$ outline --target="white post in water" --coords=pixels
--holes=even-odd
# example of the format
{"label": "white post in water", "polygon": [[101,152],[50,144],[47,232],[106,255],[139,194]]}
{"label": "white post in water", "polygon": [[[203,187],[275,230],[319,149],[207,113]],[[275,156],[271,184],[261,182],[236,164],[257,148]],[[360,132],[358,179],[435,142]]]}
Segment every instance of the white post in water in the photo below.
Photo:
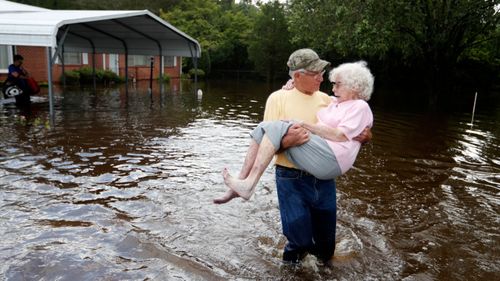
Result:
{"label": "white post in water", "polygon": [[473,107],[472,113],[471,126],[472,128],[473,124],[473,123],[475,111],[477,97],[477,93],[476,91],[475,95]]}

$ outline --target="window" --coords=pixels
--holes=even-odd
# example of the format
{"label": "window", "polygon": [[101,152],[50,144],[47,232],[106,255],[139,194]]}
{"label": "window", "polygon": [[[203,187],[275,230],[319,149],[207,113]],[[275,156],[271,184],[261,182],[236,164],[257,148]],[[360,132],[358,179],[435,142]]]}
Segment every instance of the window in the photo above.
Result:
{"label": "window", "polygon": [[9,72],[8,71],[8,66],[13,62],[12,59],[13,59],[12,50],[11,46],[4,45],[0,45],[0,72],[5,73]]}
{"label": "window", "polygon": [[82,54],[80,53],[76,53],[66,52],[68,53],[64,53],[64,64],[67,65],[71,65],[73,64],[78,65],[82,64]]}
{"label": "window", "polygon": [[164,67],[175,67],[176,65],[176,57],[172,56],[164,56]]}
{"label": "window", "polygon": [[149,66],[150,64],[150,60],[151,56],[139,55],[129,55],[128,58],[128,65],[131,66]]}

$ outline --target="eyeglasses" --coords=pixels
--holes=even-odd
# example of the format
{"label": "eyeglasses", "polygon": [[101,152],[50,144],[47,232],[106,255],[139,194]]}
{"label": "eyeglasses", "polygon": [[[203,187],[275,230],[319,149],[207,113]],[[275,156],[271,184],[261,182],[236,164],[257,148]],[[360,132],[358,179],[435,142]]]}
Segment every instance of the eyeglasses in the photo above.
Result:
{"label": "eyeglasses", "polygon": [[303,69],[298,70],[299,72],[304,74],[308,76],[311,76],[316,79],[322,78],[325,72],[325,70],[324,70],[320,72],[314,72]]}
{"label": "eyeglasses", "polygon": [[336,86],[340,87],[342,84],[342,82],[331,81],[331,82],[334,88]]}

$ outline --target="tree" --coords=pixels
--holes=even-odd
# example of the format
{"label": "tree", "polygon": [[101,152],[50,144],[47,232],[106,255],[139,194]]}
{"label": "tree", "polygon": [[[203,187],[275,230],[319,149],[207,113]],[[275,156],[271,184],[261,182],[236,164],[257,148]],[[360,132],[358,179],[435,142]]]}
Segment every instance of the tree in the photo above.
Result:
{"label": "tree", "polygon": [[194,38],[200,43],[202,50],[202,59],[200,62],[200,68],[204,69],[206,73],[210,73],[211,67],[211,53],[220,46],[222,39],[222,33],[217,24],[222,15],[222,10],[215,0],[193,0],[191,1],[182,1],[169,11],[160,10],[160,17],[164,19],[184,32]]}
{"label": "tree", "polygon": [[290,9],[290,28],[293,32],[292,41],[301,44],[308,43],[321,52],[334,52],[346,57],[362,57],[379,61],[392,68],[403,66],[420,75],[419,79],[427,85],[430,103],[435,103],[439,91],[450,86],[445,82],[454,80],[457,64],[468,57],[469,51],[480,46],[488,48],[484,43],[498,37],[497,27],[500,19],[500,14],[494,9],[498,9],[499,0],[411,0],[392,0],[388,1],[366,0],[343,1],[339,0],[297,0],[292,2]]}
{"label": "tree", "polygon": [[255,69],[265,76],[268,81],[276,78],[277,74],[286,72],[287,68],[286,63],[291,51],[293,48],[290,42],[290,36],[283,6],[277,0],[260,5],[260,12],[257,17],[254,26],[252,40],[249,46],[249,56],[255,65]]}
{"label": "tree", "polygon": [[231,1],[199,0],[182,1],[168,12],[161,11],[160,16],[194,38],[200,43],[202,50],[202,59],[200,64],[200,68],[204,69],[207,74],[211,73],[212,67],[221,68],[243,68],[249,65],[246,52],[251,31],[253,18],[255,17],[256,11],[256,7],[246,4],[235,4]]}
{"label": "tree", "polygon": [[[399,48],[409,54],[408,59],[411,64],[423,74],[423,79],[426,83],[429,95],[429,101],[431,105],[436,105],[439,94],[445,93],[456,80],[458,71],[457,67],[460,61],[468,60],[468,54],[483,43],[491,40],[499,34],[494,32],[500,20],[500,16],[495,10],[495,6],[499,4],[498,0],[487,1],[483,0],[427,1],[422,0],[411,4],[405,1],[395,2],[395,11],[400,11],[401,16],[398,20],[394,30],[401,33],[402,40],[395,41],[395,48]],[[401,45],[403,41],[407,43]]]}
{"label": "tree", "polygon": [[217,49],[213,50],[212,56],[214,68],[237,70],[254,68],[249,60],[247,51],[251,38],[254,21],[258,12],[257,7],[243,3],[239,4],[233,5],[224,10],[222,16],[217,22],[222,34],[221,42]]}

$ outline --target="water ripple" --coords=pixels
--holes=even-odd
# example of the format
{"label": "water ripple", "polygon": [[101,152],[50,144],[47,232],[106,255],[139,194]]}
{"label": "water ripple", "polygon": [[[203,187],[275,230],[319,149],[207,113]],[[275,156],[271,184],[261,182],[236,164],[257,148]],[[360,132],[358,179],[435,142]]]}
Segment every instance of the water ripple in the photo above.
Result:
{"label": "water ripple", "polygon": [[[141,88],[100,92],[84,89],[64,92],[64,99],[57,100],[55,126],[48,130],[39,126],[19,124],[11,110],[2,108],[0,122],[0,235],[0,273],[8,280],[32,279],[189,280],[408,280],[493,280],[500,269],[496,259],[500,174],[498,126],[490,114],[479,111],[474,126],[468,125],[470,114],[431,114],[374,107],[375,118],[374,137],[371,143],[363,146],[353,169],[337,179],[338,211],[336,256],[334,269],[324,268],[314,257],[308,256],[302,267],[290,268],[281,265],[282,249],[287,242],[281,230],[273,166],[265,171],[253,198],[246,202],[236,199],[226,205],[214,205],[210,200],[226,192],[220,171],[225,167],[235,174],[240,168],[249,142],[249,133],[261,119],[269,88],[240,82],[230,87],[213,84],[207,86],[201,99],[190,93],[190,86],[173,82],[176,91],[150,94]],[[48,120],[45,107],[34,112],[34,118]]]}

